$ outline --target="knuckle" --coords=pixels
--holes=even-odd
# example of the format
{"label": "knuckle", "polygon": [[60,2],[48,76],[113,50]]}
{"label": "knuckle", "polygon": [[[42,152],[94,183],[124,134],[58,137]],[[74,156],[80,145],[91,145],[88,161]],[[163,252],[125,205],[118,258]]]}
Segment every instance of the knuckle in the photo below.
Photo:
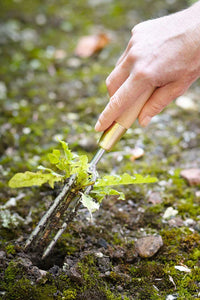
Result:
{"label": "knuckle", "polygon": [[118,111],[121,107],[121,98],[120,100],[119,96],[115,95],[111,97],[109,104],[109,106],[112,111]]}
{"label": "knuckle", "polygon": [[174,93],[175,97],[178,97],[184,94],[185,90],[185,88],[181,86],[177,86],[174,90]]}
{"label": "knuckle", "polygon": [[153,72],[143,65],[139,65],[135,67],[135,72],[134,70],[135,76],[135,78],[138,79],[145,79],[149,81],[149,82],[153,82]]}
{"label": "knuckle", "polygon": [[165,104],[160,102],[161,103],[153,102],[151,108],[152,112],[152,116],[159,113],[163,110],[166,105]]}
{"label": "knuckle", "polygon": [[126,58],[127,63],[130,65],[132,65],[137,58],[137,56],[136,52],[135,52],[132,50],[130,50]]}
{"label": "knuckle", "polygon": [[112,80],[111,81],[111,76],[108,76],[106,79],[106,84],[107,88],[110,88]]}
{"label": "knuckle", "polygon": [[131,32],[132,36],[136,34],[140,29],[141,23],[136,24],[132,29]]}

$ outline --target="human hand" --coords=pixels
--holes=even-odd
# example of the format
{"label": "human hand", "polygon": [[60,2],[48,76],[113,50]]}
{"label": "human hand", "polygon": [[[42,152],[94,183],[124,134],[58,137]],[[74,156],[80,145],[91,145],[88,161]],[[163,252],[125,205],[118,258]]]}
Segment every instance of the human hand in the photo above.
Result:
{"label": "human hand", "polygon": [[200,0],[196,4],[187,9],[175,14],[144,22],[135,26],[132,31],[132,36],[125,51],[118,61],[114,69],[106,81],[110,100],[106,107],[100,116],[95,127],[96,131],[102,131],[108,128],[115,120],[121,116],[126,109],[134,105],[141,96],[149,91],[154,90],[152,94],[147,100],[139,114],[139,122],[142,126],[146,126],[150,122],[151,118],[157,114],[174,99],[184,93],[189,87],[200,75]]}

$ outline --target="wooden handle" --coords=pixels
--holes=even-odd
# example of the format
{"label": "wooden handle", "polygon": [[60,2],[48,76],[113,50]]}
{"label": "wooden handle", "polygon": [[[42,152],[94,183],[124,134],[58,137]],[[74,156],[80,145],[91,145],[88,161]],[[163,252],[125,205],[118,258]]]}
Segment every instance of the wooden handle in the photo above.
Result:
{"label": "wooden handle", "polygon": [[154,90],[153,88],[149,89],[138,98],[136,102],[119,117],[109,128],[104,131],[98,143],[100,147],[107,151],[111,151],[115,145],[121,138],[123,136],[127,129],[131,127],[131,126],[137,118],[141,110],[146,102],[152,94]]}
{"label": "wooden handle", "polygon": [[131,127],[131,126],[137,118],[144,105],[149,98],[152,94],[154,90],[154,88],[151,88],[147,90],[133,103],[135,104],[123,112],[123,114],[115,121],[118,123],[122,126],[127,129]]}

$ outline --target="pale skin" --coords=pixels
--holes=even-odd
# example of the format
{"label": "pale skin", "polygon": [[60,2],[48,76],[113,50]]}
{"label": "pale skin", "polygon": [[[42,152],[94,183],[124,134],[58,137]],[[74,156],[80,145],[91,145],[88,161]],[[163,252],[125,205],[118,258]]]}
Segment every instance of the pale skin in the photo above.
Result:
{"label": "pale skin", "polygon": [[126,49],[119,59],[114,69],[108,77],[106,83],[110,99],[106,107],[99,117],[98,121],[95,127],[95,131],[104,131],[118,118],[122,115],[124,111],[135,103],[137,98],[148,89],[154,91],[148,99],[139,113],[138,118],[140,125],[144,127],[148,125],[153,117],[162,111],[168,104],[186,91],[191,85],[195,81],[200,77],[200,0],[192,6],[184,10],[171,15],[152,20],[145,21],[135,26],[132,30],[132,35]]}

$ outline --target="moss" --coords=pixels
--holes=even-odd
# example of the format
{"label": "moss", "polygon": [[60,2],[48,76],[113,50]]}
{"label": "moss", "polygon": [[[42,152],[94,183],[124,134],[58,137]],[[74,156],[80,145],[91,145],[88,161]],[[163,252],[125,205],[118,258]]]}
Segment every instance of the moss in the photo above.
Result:
{"label": "moss", "polygon": [[67,289],[69,290],[65,290],[63,291],[62,300],[75,300],[77,295],[77,291],[74,289]]}
{"label": "moss", "polygon": [[37,294],[36,289],[31,283],[31,281],[25,278],[22,278],[18,280],[11,285],[9,285],[9,287],[7,291],[4,299],[13,300],[25,300],[29,299],[32,300],[37,299]]}
{"label": "moss", "polygon": [[5,249],[7,253],[7,254],[11,254],[14,255],[16,253],[15,246],[11,244],[8,244]]}

